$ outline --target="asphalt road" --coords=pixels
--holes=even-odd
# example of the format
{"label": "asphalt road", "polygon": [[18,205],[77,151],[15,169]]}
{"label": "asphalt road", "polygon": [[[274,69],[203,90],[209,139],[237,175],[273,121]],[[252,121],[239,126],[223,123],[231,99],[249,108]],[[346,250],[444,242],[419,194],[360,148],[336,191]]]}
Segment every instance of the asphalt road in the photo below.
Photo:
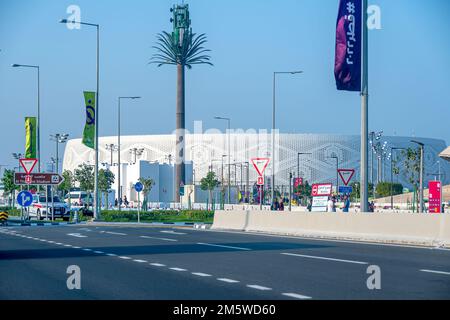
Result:
{"label": "asphalt road", "polygon": [[[318,240],[244,233],[208,231],[189,228],[151,227],[120,227],[73,225],[0,228],[0,299],[188,299],[216,300],[315,299],[450,299],[450,251],[446,250]],[[78,266],[81,271],[81,290],[68,290],[66,282],[68,277],[67,268],[72,265]],[[368,269],[373,270],[373,266],[379,267],[381,289],[368,289]]]}

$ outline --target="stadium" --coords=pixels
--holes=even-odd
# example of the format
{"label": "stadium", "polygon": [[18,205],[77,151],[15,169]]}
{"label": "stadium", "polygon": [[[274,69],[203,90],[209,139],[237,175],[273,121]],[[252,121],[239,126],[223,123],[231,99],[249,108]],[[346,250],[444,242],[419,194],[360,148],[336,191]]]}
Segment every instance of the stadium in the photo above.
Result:
{"label": "stadium", "polygon": [[[289,174],[301,177],[310,183],[323,183],[330,182],[336,185],[337,179],[337,167],[341,169],[356,169],[352,182],[359,182],[360,150],[360,135],[303,134],[281,134],[275,135],[275,166],[271,163],[267,166],[265,183],[267,189],[271,184],[272,170],[275,170],[276,188],[280,190],[289,186]],[[247,191],[256,181],[257,173],[249,162],[251,158],[264,157],[271,158],[271,147],[272,135],[266,131],[256,133],[232,132],[228,134],[220,133],[186,134],[186,185],[197,184],[210,170],[216,172],[218,178],[228,185],[228,161],[230,161],[230,177],[231,185]],[[121,136],[122,194],[127,195],[129,199],[133,199],[133,185],[139,177],[152,177],[156,183],[156,187],[152,190],[154,201],[171,201],[173,186],[173,163],[175,151],[175,135],[149,135],[145,136]],[[371,143],[372,147],[369,153],[369,182],[391,181],[391,161],[399,168],[399,174],[394,176],[394,182],[402,183],[405,188],[411,188],[408,174],[403,166],[403,156],[401,150],[392,150],[392,148],[418,148],[411,140],[419,141],[424,144],[424,185],[440,176],[444,184],[450,183],[450,163],[440,160],[439,154],[447,147],[444,140],[426,138],[387,136],[377,136]],[[63,163],[64,170],[74,170],[82,163],[94,165],[94,151],[84,146],[79,138],[68,141],[65,151]],[[116,172],[117,162],[117,153],[111,145],[117,143],[117,136],[99,137],[99,164]],[[161,169],[144,169],[143,164],[155,166]],[[164,191],[165,197],[155,195]],[[117,184],[112,188],[117,191]],[[230,149],[230,159],[227,158]],[[163,180],[169,180],[163,185]]]}

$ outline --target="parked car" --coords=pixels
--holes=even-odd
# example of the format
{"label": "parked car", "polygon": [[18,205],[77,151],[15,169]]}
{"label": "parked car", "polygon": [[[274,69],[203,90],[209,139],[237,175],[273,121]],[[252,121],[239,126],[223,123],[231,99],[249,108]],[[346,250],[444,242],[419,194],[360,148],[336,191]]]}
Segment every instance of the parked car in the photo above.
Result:
{"label": "parked car", "polygon": [[60,200],[59,196],[53,196],[53,202],[50,196],[46,199],[45,195],[33,195],[33,202],[29,210],[29,217],[36,217],[37,220],[41,220],[47,217],[51,218],[53,213],[53,218],[61,218],[65,221],[68,221],[70,218],[70,212],[66,203]]}
{"label": "parked car", "polygon": [[[65,201],[66,203],[72,205],[70,206],[83,207],[86,203],[88,206],[92,205],[93,201],[93,194],[88,193],[84,191],[72,191],[65,196]],[[89,200],[88,198],[89,195]]]}

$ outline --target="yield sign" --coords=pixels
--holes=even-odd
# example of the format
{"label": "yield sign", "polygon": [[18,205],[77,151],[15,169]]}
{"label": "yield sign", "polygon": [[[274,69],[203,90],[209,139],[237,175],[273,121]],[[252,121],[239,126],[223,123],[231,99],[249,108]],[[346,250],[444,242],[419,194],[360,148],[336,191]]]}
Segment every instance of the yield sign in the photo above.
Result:
{"label": "yield sign", "polygon": [[338,171],[339,175],[345,186],[347,186],[351,180],[355,173],[355,170],[353,169],[339,169]]}
{"label": "yield sign", "polygon": [[27,174],[30,174],[34,168],[38,160],[36,159],[19,159],[19,161],[21,165],[24,169]]}
{"label": "yield sign", "polygon": [[269,158],[252,158],[251,161],[259,176],[263,176],[264,172],[267,167],[270,160]]}

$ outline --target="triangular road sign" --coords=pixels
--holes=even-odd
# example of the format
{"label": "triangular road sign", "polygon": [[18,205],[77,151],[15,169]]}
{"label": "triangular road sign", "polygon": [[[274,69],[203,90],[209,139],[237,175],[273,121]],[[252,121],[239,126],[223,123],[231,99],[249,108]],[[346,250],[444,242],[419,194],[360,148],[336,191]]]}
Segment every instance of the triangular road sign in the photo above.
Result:
{"label": "triangular road sign", "polygon": [[268,165],[270,161],[270,159],[268,158],[252,158],[251,161],[259,176],[263,176],[264,172]]}
{"label": "triangular road sign", "polygon": [[36,164],[39,161],[36,159],[19,159],[19,161],[21,165],[24,169],[27,174],[30,174],[34,168]]}
{"label": "triangular road sign", "polygon": [[351,180],[355,173],[355,170],[353,169],[339,169],[338,172],[341,179],[345,186],[347,186]]}

